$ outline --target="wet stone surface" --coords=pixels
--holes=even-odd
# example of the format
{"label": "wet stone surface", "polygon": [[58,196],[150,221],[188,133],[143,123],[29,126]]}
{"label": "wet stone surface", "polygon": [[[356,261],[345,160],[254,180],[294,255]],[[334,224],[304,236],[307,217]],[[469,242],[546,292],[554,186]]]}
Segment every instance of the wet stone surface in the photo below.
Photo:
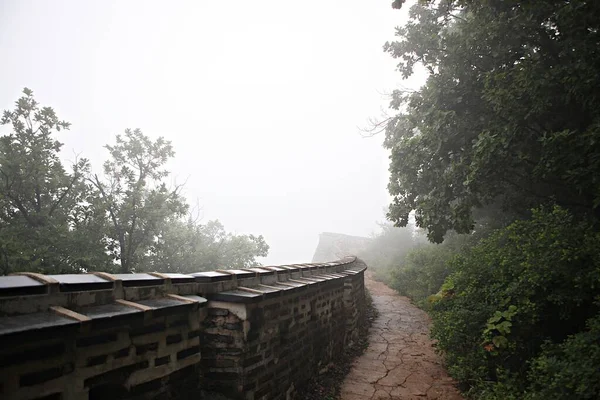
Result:
{"label": "wet stone surface", "polygon": [[441,357],[436,354],[429,335],[430,319],[426,313],[412,304],[408,298],[399,295],[390,288],[366,275],[366,285],[370,292],[375,306],[379,312],[379,316],[374,322],[369,333],[369,346],[362,356],[355,360],[350,373],[346,377],[341,389],[341,400],[462,400],[463,398],[455,387],[455,382],[449,377],[442,364]]}

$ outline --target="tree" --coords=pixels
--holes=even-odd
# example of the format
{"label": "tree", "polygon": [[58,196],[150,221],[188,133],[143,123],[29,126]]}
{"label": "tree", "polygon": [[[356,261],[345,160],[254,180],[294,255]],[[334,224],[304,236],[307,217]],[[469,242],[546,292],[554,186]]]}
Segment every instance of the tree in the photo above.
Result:
{"label": "tree", "polygon": [[24,95],[17,101],[14,111],[4,111],[1,124],[11,126],[12,132],[0,137],[0,274],[22,271],[49,273],[77,273],[91,271],[111,271],[129,272],[147,270],[190,272],[217,268],[246,267],[260,265],[255,258],[267,255],[269,247],[262,236],[230,234],[217,220],[201,225],[192,220],[183,221],[189,206],[180,195],[181,185],[170,189],[165,182],[170,173],[163,168],[174,153],[171,143],[161,137],[153,142],[138,129],[116,136],[116,144],[106,146],[111,158],[104,163],[104,176],[92,175],[87,159],[76,160],[70,173],[66,171],[59,158],[61,143],[53,138],[54,134],[70,127],[70,123],[59,120],[52,108],[38,106],[30,89],[24,89]]}
{"label": "tree", "polygon": [[600,213],[600,77],[597,71],[600,64],[600,3],[596,1],[503,1],[444,0],[440,1],[421,1],[410,9],[410,19],[406,26],[397,28],[398,41],[385,44],[385,50],[399,60],[398,69],[405,78],[412,75],[416,65],[422,65],[430,73],[426,84],[414,94],[395,90],[390,107],[398,112],[387,123],[385,145],[391,152],[389,191],[394,198],[387,217],[398,226],[406,226],[410,212],[414,210],[417,226],[427,229],[429,240],[440,243],[448,230],[466,233],[472,231],[475,220],[473,211],[494,204],[524,217],[536,205],[554,203],[568,209],[576,216],[598,220]]}
{"label": "tree", "polygon": [[58,156],[62,144],[53,138],[54,134],[70,127],[68,122],[59,120],[52,108],[39,106],[30,89],[25,88],[13,111],[4,111],[1,121],[2,125],[11,125],[12,131],[0,138],[0,270],[5,274],[16,271],[55,272],[79,272],[91,264],[107,263],[107,259],[99,246],[88,241],[82,246],[73,246],[73,240],[85,241],[90,237],[83,230],[83,222],[75,211],[88,194],[83,176],[88,169],[87,159],[80,159],[75,162],[70,173],[65,170]]}
{"label": "tree", "polygon": [[255,258],[267,256],[269,247],[264,240],[263,236],[245,235],[236,235],[226,232],[223,225],[217,220],[208,222],[204,225],[198,224],[191,218],[186,221],[173,221],[166,225],[152,247],[148,267],[163,272],[172,272],[187,273],[225,268],[247,268],[261,265]]}
{"label": "tree", "polygon": [[246,235],[236,235],[225,231],[224,227],[217,219],[209,222],[201,227],[201,235],[203,239],[201,249],[203,263],[199,265],[205,270],[217,268],[247,268],[261,265],[256,261],[256,257],[265,257],[268,255],[269,247],[262,235],[256,236],[252,234]]}
{"label": "tree", "polygon": [[97,191],[97,207],[102,208],[108,217],[110,228],[107,233],[111,241],[109,247],[115,259],[120,262],[120,270],[124,273],[143,269],[149,249],[153,246],[158,234],[170,223],[176,223],[177,219],[184,215],[188,207],[180,194],[181,185],[170,189],[163,180],[170,174],[164,168],[167,161],[175,155],[170,142],[161,137],[154,141],[147,137],[138,129],[133,130],[127,129],[123,136],[117,134],[115,146],[106,145],[111,157],[104,165],[104,179],[92,174],[87,178]]}

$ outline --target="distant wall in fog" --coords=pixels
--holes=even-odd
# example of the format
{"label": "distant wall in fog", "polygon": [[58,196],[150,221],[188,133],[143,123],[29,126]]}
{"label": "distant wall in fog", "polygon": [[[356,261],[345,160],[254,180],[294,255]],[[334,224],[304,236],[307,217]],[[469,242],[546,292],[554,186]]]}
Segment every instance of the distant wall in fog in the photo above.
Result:
{"label": "distant wall in fog", "polygon": [[347,235],[343,234],[326,232],[319,235],[319,242],[313,257],[312,262],[325,262],[340,259],[347,256],[354,256],[364,251],[372,239],[363,237]]}

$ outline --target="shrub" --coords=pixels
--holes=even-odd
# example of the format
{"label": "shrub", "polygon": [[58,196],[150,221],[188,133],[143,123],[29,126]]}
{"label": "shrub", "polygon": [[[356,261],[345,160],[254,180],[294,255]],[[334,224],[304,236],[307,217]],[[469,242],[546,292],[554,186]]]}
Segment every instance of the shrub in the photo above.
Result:
{"label": "shrub", "polygon": [[480,240],[480,235],[462,235],[450,233],[443,244],[423,244],[408,251],[389,268],[387,275],[382,279],[401,294],[410,297],[414,302],[425,309],[428,305],[427,298],[439,291],[440,287],[451,271],[452,265],[451,261],[454,257]]}
{"label": "shrub", "polygon": [[445,246],[432,244],[415,249],[409,252],[399,266],[391,270],[389,281],[390,286],[396,290],[401,294],[409,297],[420,305],[425,305],[426,298],[432,294],[438,291],[445,278],[449,275],[450,271],[449,261],[455,253],[449,248]]}
{"label": "shrub", "polygon": [[[470,393],[481,399],[522,399],[525,393],[538,390],[558,364],[549,362],[552,358],[552,344],[560,344],[561,364],[569,363],[568,349],[573,348],[575,337],[586,328],[586,321],[598,313],[598,305],[595,300],[599,293],[600,277],[600,237],[588,223],[576,223],[567,211],[557,207],[551,210],[535,210],[531,220],[514,222],[450,262],[451,273],[444,283],[432,306],[433,327],[432,334],[438,341],[438,347],[445,353],[450,373],[470,389]],[[578,339],[577,345],[585,347],[586,340]],[[577,374],[577,365],[573,364],[573,377]],[[580,357],[589,357],[590,353],[586,350]],[[585,364],[580,372],[585,373]]]}
{"label": "shrub", "polygon": [[544,346],[542,353],[531,362],[529,374],[530,384],[525,400],[545,400],[600,399],[600,314],[588,321],[587,329],[569,337],[566,341],[559,345],[548,344]]}

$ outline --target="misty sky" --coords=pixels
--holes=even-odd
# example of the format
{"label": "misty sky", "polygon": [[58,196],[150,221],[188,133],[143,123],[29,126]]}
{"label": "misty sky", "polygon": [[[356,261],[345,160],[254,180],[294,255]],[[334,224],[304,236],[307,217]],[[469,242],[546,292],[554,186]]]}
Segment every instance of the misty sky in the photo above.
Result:
{"label": "misty sky", "polygon": [[[91,160],[97,173],[108,152],[102,147],[127,128],[138,128],[151,137],[163,136],[172,141],[177,155],[169,167],[178,183],[187,181],[185,193],[191,205],[200,203],[202,220],[219,219],[230,232],[263,234],[272,249],[264,263],[275,264],[311,261],[320,232],[328,231],[367,236],[376,230],[387,202],[387,152],[380,146],[384,137],[362,138],[358,128],[368,126],[369,117],[378,117],[389,102],[383,94],[401,85],[394,60],[381,49],[385,41],[394,39],[394,27],[403,23],[407,12],[391,9],[391,0],[302,1],[298,2],[268,0],[192,1],[61,1],[0,0],[0,109],[11,108],[25,86],[31,88],[41,105],[54,107],[60,118],[72,122],[71,130],[60,134],[65,160],[73,160],[76,153]],[[403,82],[403,86],[415,87],[413,82]]]}

